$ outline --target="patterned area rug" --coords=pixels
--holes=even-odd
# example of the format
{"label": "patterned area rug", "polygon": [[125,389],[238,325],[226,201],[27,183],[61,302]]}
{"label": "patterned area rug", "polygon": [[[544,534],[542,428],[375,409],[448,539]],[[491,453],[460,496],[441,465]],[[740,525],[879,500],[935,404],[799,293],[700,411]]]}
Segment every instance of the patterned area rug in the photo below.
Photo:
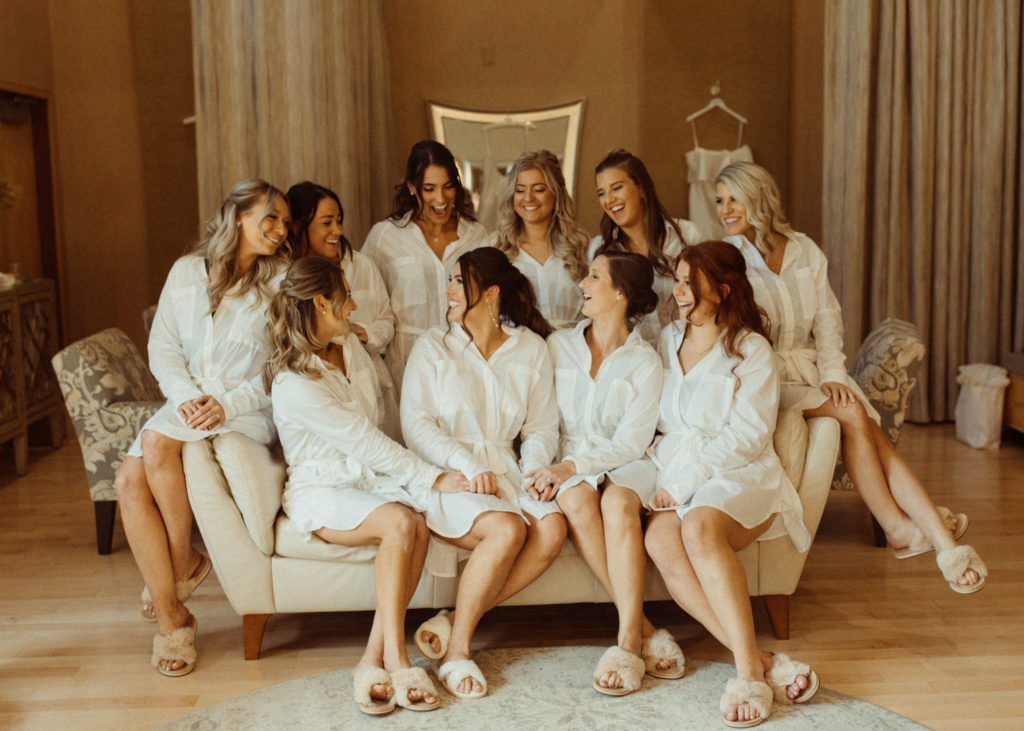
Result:
{"label": "patterned area rug", "polygon": [[[640,691],[621,698],[602,696],[591,688],[592,671],[605,648],[580,646],[555,648],[484,650],[474,657],[488,681],[490,695],[480,700],[459,700],[447,693],[431,672],[443,706],[434,712],[420,713],[399,709],[385,717],[370,718],[360,713],[352,698],[352,682],[347,669],[289,681],[200,710],[159,728],[171,730],[246,729],[327,729],[376,728],[402,729],[501,728],[534,729],[682,729],[727,728],[721,723],[718,702],[727,681],[735,675],[732,665],[698,660],[688,661],[686,676],[680,680],[660,680],[647,676]],[[822,688],[809,704],[775,706],[766,729],[921,729],[925,727],[878,706]],[[413,661],[429,668],[425,658]]]}

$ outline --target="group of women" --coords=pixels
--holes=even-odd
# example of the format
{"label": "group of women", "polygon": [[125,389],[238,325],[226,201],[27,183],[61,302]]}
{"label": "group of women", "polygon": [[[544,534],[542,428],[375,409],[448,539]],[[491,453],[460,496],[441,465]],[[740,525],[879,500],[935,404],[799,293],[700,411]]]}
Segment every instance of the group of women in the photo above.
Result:
{"label": "group of women", "polygon": [[642,612],[647,556],[652,558],[676,601],[734,653],[737,670],[720,703],[726,725],[753,726],[768,717],[773,702],[804,702],[816,692],[819,679],[808,666],[758,649],[739,550],[757,540],[787,536],[801,552],[811,545],[798,498],[771,445],[779,407],[840,421],[846,468],[900,556],[935,550],[949,587],[966,594],[982,588],[987,570],[972,548],[954,543],[968,526],[966,516],[935,508],[919,481],[878,429],[874,412],[843,368],[841,318],[818,247],[786,224],[775,183],[764,169],[749,163],[730,164],[717,179],[717,207],[728,241],[706,241],[693,224],[669,217],[641,160],[622,150],[612,151],[595,169],[602,233],[589,242],[578,224],[557,158],[548,151],[526,152],[511,168],[498,230],[489,235],[476,221],[451,152],[435,141],[414,145],[389,217],[373,226],[360,252],[344,238],[342,203],[333,191],[306,181],[284,193],[260,180],[236,185],[194,250],[174,264],[160,299],[150,339],[151,367],[169,401],[143,428],[117,476],[126,533],[145,582],[141,615],[158,625],[151,662],[163,675],[182,675],[194,669],[196,620],[184,603],[210,570],[210,560],[190,546],[191,517],[181,460],[182,444],[232,430],[268,445],[277,431],[289,468],[282,508],[306,535],[345,546],[377,544],[374,572],[377,607],[366,651],[353,673],[356,701],[367,714],[438,708],[438,693],[424,670],[410,664],[404,637],[405,612],[425,565],[436,576],[461,576],[455,606],[422,624],[413,638],[451,694],[468,699],[486,695],[487,681],[471,657],[472,634],[485,612],[527,586],[553,562],[567,536],[616,604],[619,633],[594,670],[593,688],[609,696],[636,692],[645,676],[681,678],[685,657],[668,631],[655,628]]}

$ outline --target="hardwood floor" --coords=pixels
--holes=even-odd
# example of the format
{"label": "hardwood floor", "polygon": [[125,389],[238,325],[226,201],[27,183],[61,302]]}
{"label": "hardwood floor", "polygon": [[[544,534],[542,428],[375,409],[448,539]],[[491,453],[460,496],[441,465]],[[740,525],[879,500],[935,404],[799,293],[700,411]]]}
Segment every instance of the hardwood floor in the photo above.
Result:
{"label": "hardwood floor", "polygon": [[[191,675],[173,680],[158,675],[148,664],[154,626],[142,622],[137,614],[141,583],[118,519],[111,556],[97,556],[91,506],[76,441],[71,437],[61,450],[32,449],[28,476],[15,478],[12,452],[0,450],[0,728],[150,728],[199,708],[282,681],[355,664],[370,626],[370,613],[275,616],[269,621],[261,661],[243,661],[241,619],[231,609],[212,574],[189,604],[199,619],[199,667]],[[969,514],[971,525],[964,541],[974,545],[990,567],[988,586],[975,596],[956,595],[942,581],[932,554],[900,562],[872,544],[868,514],[855,493],[833,492],[792,605],[792,640],[775,641],[760,602],[754,602],[759,640],[765,649],[782,650],[814,665],[826,687],[881,705],[937,729],[1020,728],[1024,723],[1024,530],[1024,439],[1015,435],[998,451],[976,451],[954,440],[953,425],[906,426],[901,448],[939,503]],[[500,608],[485,617],[477,634],[477,647],[613,643],[616,617],[610,604],[529,608]],[[730,662],[729,654],[671,603],[649,606],[652,619],[673,631],[689,656]],[[409,632],[429,613],[410,612]]]}

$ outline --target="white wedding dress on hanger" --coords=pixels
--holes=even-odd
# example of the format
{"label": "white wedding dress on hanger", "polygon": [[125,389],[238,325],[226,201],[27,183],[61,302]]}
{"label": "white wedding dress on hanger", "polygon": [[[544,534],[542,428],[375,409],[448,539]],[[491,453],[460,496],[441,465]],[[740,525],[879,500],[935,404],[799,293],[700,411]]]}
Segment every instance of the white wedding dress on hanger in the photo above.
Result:
{"label": "white wedding dress on hanger", "polygon": [[689,185],[689,219],[703,231],[710,233],[712,239],[723,239],[727,233],[715,213],[715,192],[714,181],[723,168],[732,163],[740,161],[753,162],[751,148],[746,145],[739,146],[742,141],[742,125],[737,149],[731,150],[713,150],[700,147],[697,137],[695,125],[691,122],[695,147],[686,153],[687,167],[687,178]]}

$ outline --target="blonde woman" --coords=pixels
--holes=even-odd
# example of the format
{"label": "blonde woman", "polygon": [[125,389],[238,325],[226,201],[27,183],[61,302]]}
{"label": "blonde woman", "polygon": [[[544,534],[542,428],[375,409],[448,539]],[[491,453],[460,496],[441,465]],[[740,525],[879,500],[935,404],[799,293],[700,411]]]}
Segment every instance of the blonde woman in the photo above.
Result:
{"label": "blonde woman", "polygon": [[375,367],[353,330],[349,318],[358,309],[339,267],[323,259],[306,257],[292,263],[271,306],[274,350],[263,371],[263,385],[272,395],[274,417],[288,466],[288,479],[282,499],[283,510],[308,540],[312,534],[327,542],[347,546],[378,545],[373,568],[377,607],[367,647],[353,674],[356,700],[364,713],[377,716],[394,710],[396,704],[414,710],[434,710],[439,704],[434,687],[424,670],[410,666],[404,639],[404,621],[407,606],[419,582],[427,550],[429,534],[422,514],[406,487],[444,491],[466,487],[465,477],[427,464],[382,433],[378,427],[382,415]]}
{"label": "blonde woman", "polygon": [[643,162],[636,156],[622,149],[611,151],[596,167],[595,174],[598,200],[603,212],[600,227],[602,233],[591,241],[587,256],[591,261],[598,254],[608,250],[627,251],[645,256],[655,269],[654,289],[659,299],[659,307],[640,322],[640,333],[648,342],[655,343],[662,327],[674,318],[676,309],[671,301],[672,279],[672,263],[684,247],[705,240],[705,234],[691,221],[671,218],[658,198],[653,181]]}
{"label": "blonde woman", "polygon": [[574,207],[557,157],[547,149],[523,153],[514,163],[508,175],[509,184],[499,206],[501,223],[488,242],[507,255],[509,259],[527,278],[533,287],[540,312],[555,329],[572,328],[579,319],[583,302],[578,283],[587,273],[587,236],[575,219]]}
{"label": "blonde woman", "polygon": [[737,247],[743,255],[758,304],[766,311],[771,323],[771,338],[782,367],[781,408],[800,411],[806,416],[830,416],[841,424],[843,462],[858,492],[884,530],[897,558],[910,558],[936,549],[939,568],[953,591],[967,595],[983,588],[988,569],[971,546],[955,544],[967,529],[967,516],[934,505],[922,483],[880,430],[880,418],[846,370],[843,349],[843,327],[840,306],[828,282],[826,257],[814,242],[805,235],[793,231],[785,218],[777,185],[765,169],[753,163],[740,162],[725,167],[716,180],[716,210],[729,235],[726,240]]}
{"label": "blonde woman", "polygon": [[191,546],[192,513],[188,502],[181,456],[182,444],[234,430],[266,445],[275,439],[269,398],[260,385],[259,371],[271,351],[265,309],[283,270],[284,260],[277,252],[287,236],[290,212],[282,192],[262,180],[248,180],[235,186],[193,250],[173,264],[160,298],[149,341],[150,367],[169,401],[144,425],[117,474],[116,485],[125,532],[147,588],[143,593],[142,617],[158,624],[151,663],[164,675],[179,676],[193,671],[196,659],[194,640],[197,623],[183,603],[210,571],[210,560]]}

